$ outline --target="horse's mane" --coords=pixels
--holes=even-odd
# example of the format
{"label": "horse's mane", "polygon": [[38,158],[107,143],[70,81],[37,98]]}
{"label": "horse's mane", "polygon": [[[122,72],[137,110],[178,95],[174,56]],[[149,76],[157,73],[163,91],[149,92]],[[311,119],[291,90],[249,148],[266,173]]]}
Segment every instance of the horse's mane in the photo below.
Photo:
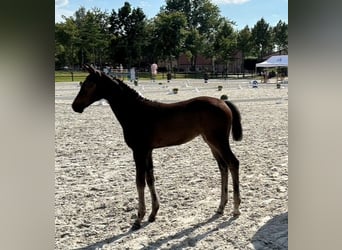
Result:
{"label": "horse's mane", "polygon": [[120,89],[124,92],[123,94],[128,97],[136,100],[149,101],[151,100],[149,100],[144,97],[139,93],[135,90],[122,81],[122,80],[115,77],[111,77],[105,74],[104,75],[108,78],[115,84],[119,85]]}

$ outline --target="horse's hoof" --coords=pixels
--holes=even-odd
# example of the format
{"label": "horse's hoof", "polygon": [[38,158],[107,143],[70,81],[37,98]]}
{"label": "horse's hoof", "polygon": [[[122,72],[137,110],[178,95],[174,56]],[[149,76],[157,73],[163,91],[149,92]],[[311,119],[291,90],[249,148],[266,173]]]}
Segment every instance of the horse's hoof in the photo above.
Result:
{"label": "horse's hoof", "polygon": [[239,217],[240,213],[241,214],[239,210],[235,210],[237,211],[233,211],[232,215],[234,216],[232,217]]}
{"label": "horse's hoof", "polygon": [[218,208],[220,209],[217,209],[216,213],[220,215],[223,215],[224,211],[225,210]]}
{"label": "horse's hoof", "polygon": [[130,228],[134,231],[137,230],[141,228],[141,225],[136,222],[132,225],[132,228]]}
{"label": "horse's hoof", "polygon": [[148,221],[150,222],[154,222],[156,218],[155,216],[149,216]]}

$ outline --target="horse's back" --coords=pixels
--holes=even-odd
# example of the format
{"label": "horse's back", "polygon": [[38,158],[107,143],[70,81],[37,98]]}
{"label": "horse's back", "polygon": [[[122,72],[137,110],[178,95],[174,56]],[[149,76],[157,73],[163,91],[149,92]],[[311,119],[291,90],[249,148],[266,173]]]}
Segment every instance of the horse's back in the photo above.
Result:
{"label": "horse's back", "polygon": [[232,115],[231,111],[224,101],[217,98],[204,96],[200,96],[202,97],[197,97],[189,100],[189,106],[191,111],[193,111],[197,112],[202,122],[203,120],[206,124],[217,123],[221,124],[222,123],[228,123],[231,119]]}
{"label": "horse's back", "polygon": [[153,141],[154,147],[159,147],[182,144],[187,142],[199,135],[205,135],[218,132],[227,134],[230,128],[231,114],[229,108],[222,100],[211,97],[197,97],[188,100],[170,104],[162,104],[153,116],[153,129],[150,134],[153,134]]}

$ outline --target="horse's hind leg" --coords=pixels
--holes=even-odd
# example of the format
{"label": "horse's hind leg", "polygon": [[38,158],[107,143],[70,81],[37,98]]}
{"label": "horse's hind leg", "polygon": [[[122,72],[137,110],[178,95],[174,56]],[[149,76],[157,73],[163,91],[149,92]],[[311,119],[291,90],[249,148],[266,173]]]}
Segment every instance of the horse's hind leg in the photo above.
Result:
{"label": "horse's hind leg", "polygon": [[226,145],[222,151],[221,149],[221,153],[224,160],[226,162],[229,164],[229,169],[232,177],[233,183],[233,192],[234,206],[233,215],[236,216],[240,215],[239,206],[241,202],[239,186],[239,161],[235,156],[231,150],[229,144],[228,140],[226,141],[228,142],[223,145]]}
{"label": "horse's hind leg", "polygon": [[220,205],[217,212],[222,214],[228,199],[227,185],[228,181],[228,166],[229,164],[229,169],[231,173],[233,181],[233,188],[234,206],[233,215],[236,216],[240,214],[239,209],[240,201],[241,203],[239,188],[239,161],[232,152],[230,148],[228,139],[224,139],[216,140],[215,139],[211,140],[206,139],[220,168],[221,176],[221,200]]}
{"label": "horse's hind leg", "polygon": [[239,187],[239,161],[231,151],[229,152],[231,152],[229,156],[230,161],[229,170],[230,170],[233,181],[233,190],[234,206],[233,215],[236,216],[240,215],[239,206],[241,202]]}
{"label": "horse's hind leg", "polygon": [[224,213],[224,209],[228,201],[228,167],[219,154],[217,153],[215,148],[209,145],[211,148],[213,154],[218,164],[221,176],[221,198],[219,207],[217,211],[217,213],[222,214]]}
{"label": "horse's hind leg", "polygon": [[148,157],[148,161],[146,173],[146,181],[150,190],[152,203],[152,211],[149,217],[149,221],[151,222],[155,221],[155,218],[157,213],[159,209],[159,199],[155,189],[155,184],[154,186],[155,180],[153,170],[153,164],[152,157],[152,153],[150,153]]}

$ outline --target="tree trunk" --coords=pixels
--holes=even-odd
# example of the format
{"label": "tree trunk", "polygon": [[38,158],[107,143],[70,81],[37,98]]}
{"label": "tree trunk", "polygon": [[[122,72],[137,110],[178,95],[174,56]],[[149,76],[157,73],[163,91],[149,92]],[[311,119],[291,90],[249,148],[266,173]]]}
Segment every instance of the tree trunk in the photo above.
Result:
{"label": "tree trunk", "polygon": [[169,65],[170,68],[171,73],[172,71],[172,57],[170,55],[169,60],[170,67]]}
{"label": "tree trunk", "polygon": [[193,55],[191,58],[191,66],[194,71],[196,71],[197,59],[197,55]]}
{"label": "tree trunk", "polygon": [[245,54],[242,50],[242,59],[241,68],[243,75],[243,79],[245,76],[245,71],[244,62],[245,58]]}
{"label": "tree trunk", "polygon": [[84,65],[84,60],[83,47],[81,50],[81,65]]}
{"label": "tree trunk", "polygon": [[213,55],[212,60],[212,71],[214,75],[216,71],[215,68],[215,58]]}

